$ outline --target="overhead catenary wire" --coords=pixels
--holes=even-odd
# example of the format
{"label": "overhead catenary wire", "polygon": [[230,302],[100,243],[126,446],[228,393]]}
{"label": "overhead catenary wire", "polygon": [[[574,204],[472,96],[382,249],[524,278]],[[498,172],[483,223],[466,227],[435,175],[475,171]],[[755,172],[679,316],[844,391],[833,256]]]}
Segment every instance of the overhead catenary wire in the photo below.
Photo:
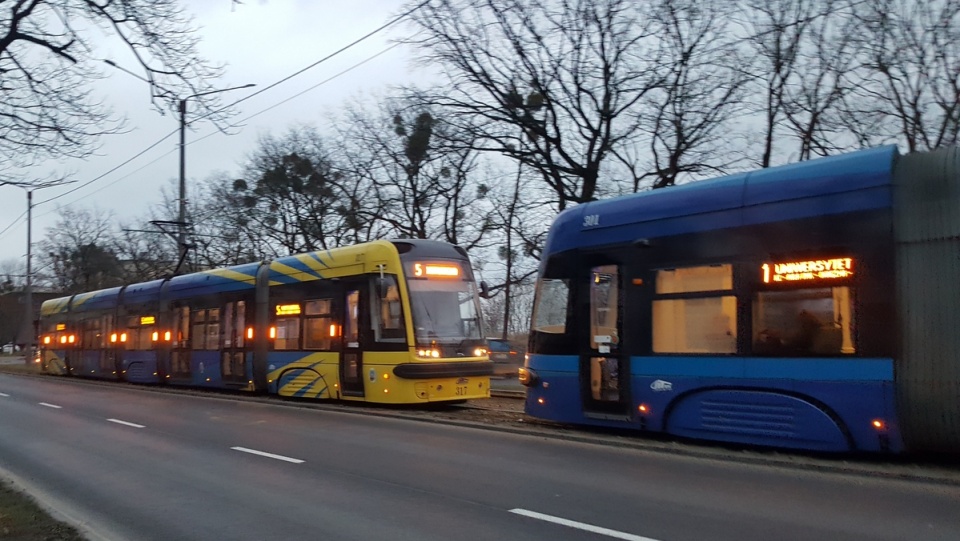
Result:
{"label": "overhead catenary wire", "polygon": [[[335,51],[299,70],[251,94],[237,100],[224,107],[193,119],[191,123],[201,120],[236,105],[276,87],[324,63],[363,42],[408,17],[417,10],[426,5],[431,0],[425,0],[377,28]],[[178,132],[174,130],[153,143],[135,155],[100,175],[65,192],[36,203],[35,207],[59,199],[99,181],[148,152]],[[304,94],[354,69],[400,45],[397,43],[369,57],[364,60],[313,86],[290,97],[284,99],[244,119],[252,118]],[[102,188],[67,203],[69,205],[81,200],[130,176],[135,172],[165,156],[170,153],[168,152],[140,168],[114,181]],[[0,235],[10,229],[20,221],[21,216],[3,230]],[[211,134],[191,142],[191,144],[210,136]]]}

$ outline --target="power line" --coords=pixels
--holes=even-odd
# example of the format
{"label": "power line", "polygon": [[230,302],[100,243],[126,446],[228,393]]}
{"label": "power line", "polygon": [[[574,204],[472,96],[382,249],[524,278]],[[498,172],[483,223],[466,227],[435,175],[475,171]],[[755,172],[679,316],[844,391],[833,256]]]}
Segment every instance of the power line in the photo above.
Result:
{"label": "power line", "polygon": [[14,219],[12,223],[3,229],[0,233],[0,239],[10,230],[19,223],[22,218],[27,215],[27,211],[25,211],[20,215]]}
{"label": "power line", "polygon": [[[427,4],[431,0],[425,0],[377,28],[332,53],[289,75],[271,84],[224,107],[201,116],[191,121],[193,123],[225,110],[275,87],[337,56],[363,42],[373,36],[394,25]],[[140,157],[177,133],[179,130],[174,130],[135,155],[100,175],[68,191],[37,203],[39,205],[59,199],[86,187],[100,180]],[[376,58],[401,44],[397,43],[383,50],[323,81],[307,89],[274,104],[244,119],[248,120],[306,93]],[[91,193],[81,197],[67,204],[72,204],[117,183],[170,153],[168,152],[159,158]],[[20,217],[0,233],[1,235],[16,224]],[[211,134],[190,142],[192,144],[213,135]]]}
{"label": "power line", "polygon": [[38,205],[50,202],[70,194],[79,190],[101,179],[133,161],[152,149],[173,135],[177,134],[179,130],[176,129],[155,142],[140,152],[104,173],[68,191],[37,203]]}
{"label": "power line", "polygon": [[397,23],[410,15],[422,7],[428,4],[431,0],[424,0],[424,1],[370,32],[336,51],[289,75],[255,92],[235,101],[231,104],[194,119],[194,121],[198,121],[225,110],[267,91],[333,58]]}

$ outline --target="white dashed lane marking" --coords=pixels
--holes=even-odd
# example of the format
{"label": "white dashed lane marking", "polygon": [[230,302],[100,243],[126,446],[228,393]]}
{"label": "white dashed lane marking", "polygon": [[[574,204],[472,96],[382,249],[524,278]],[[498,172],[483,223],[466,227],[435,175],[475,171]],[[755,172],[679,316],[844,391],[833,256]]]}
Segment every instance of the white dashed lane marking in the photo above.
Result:
{"label": "white dashed lane marking", "polygon": [[58,405],[48,403],[44,402],[40,402],[39,405],[51,408],[58,409],[62,409],[62,407]]}
{"label": "white dashed lane marking", "polygon": [[117,419],[109,418],[107,421],[118,424],[135,428],[145,428],[145,425],[142,425]]}
{"label": "white dashed lane marking", "polygon": [[512,513],[536,519],[590,532],[597,534],[619,539],[630,541],[657,541],[651,538],[635,535],[610,529],[570,520],[523,509],[516,508],[509,511]]}
{"label": "white dashed lane marking", "polygon": [[298,464],[303,463],[303,460],[297,459],[275,454],[242,447],[233,447],[230,449],[242,452],[274,459]]}

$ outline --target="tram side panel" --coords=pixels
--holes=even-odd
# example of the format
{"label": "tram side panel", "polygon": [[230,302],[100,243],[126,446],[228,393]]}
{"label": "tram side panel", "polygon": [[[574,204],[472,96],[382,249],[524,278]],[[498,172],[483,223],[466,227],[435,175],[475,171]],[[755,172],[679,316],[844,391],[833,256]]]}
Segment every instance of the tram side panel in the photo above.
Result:
{"label": "tram side panel", "polygon": [[919,153],[901,157],[895,173],[895,220],[897,275],[896,293],[898,305],[901,344],[897,367],[898,399],[908,444],[913,450],[960,453],[960,335],[957,331],[960,326],[960,285],[960,149],[952,147],[928,153]]}

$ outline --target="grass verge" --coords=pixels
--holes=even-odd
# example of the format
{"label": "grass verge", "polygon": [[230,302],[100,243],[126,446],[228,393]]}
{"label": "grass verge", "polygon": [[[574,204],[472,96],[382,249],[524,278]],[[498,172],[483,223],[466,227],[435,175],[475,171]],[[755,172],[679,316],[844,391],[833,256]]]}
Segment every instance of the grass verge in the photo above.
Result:
{"label": "grass verge", "polygon": [[7,541],[83,541],[84,537],[74,528],[54,519],[41,509],[30,496],[12,486],[6,482],[0,481],[0,539]]}

